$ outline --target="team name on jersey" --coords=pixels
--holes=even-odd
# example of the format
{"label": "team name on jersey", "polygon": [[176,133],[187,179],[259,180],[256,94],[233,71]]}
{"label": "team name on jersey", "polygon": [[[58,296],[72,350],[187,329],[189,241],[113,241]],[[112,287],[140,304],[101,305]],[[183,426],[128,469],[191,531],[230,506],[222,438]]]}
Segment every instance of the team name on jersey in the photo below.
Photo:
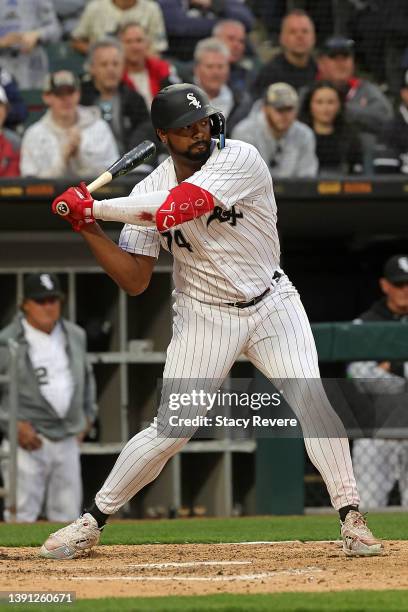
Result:
{"label": "team name on jersey", "polygon": [[215,207],[212,213],[209,217],[207,221],[207,228],[213,220],[217,220],[221,223],[229,222],[230,226],[237,226],[237,219],[243,218],[243,213],[236,210],[235,205],[229,210],[225,210],[218,206]]}

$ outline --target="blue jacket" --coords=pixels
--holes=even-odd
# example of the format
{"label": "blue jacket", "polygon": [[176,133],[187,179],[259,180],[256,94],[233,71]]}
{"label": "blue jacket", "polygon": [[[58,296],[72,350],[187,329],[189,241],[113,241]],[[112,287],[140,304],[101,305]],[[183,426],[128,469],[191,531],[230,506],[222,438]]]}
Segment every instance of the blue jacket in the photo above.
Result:
{"label": "blue jacket", "polygon": [[27,109],[15,79],[4,69],[0,67],[0,85],[5,89],[9,104],[9,109],[5,123],[5,127],[13,128],[24,122],[27,117],[28,113]]}

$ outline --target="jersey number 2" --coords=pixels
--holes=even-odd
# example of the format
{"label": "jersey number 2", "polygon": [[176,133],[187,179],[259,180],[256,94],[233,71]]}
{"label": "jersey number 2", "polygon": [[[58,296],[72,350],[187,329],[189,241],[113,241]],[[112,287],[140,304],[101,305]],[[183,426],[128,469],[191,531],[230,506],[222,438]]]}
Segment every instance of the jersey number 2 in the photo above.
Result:
{"label": "jersey number 2", "polygon": [[176,245],[181,248],[187,248],[188,252],[192,252],[193,250],[189,242],[188,243],[182,233],[182,231],[177,229],[173,235],[170,231],[161,233],[166,238],[167,242],[168,250],[172,253],[172,248],[173,238]]}

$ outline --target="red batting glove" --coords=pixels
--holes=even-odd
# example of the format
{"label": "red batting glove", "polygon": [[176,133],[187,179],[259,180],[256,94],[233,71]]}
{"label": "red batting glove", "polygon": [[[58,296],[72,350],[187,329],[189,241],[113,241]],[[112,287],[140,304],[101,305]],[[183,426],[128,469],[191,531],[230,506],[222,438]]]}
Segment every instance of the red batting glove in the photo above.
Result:
{"label": "red batting glove", "polygon": [[93,214],[93,199],[84,182],[81,182],[79,186],[71,187],[55,199],[52,204],[52,212],[63,217],[71,224],[73,230],[79,232],[85,224],[91,224],[95,222]]}

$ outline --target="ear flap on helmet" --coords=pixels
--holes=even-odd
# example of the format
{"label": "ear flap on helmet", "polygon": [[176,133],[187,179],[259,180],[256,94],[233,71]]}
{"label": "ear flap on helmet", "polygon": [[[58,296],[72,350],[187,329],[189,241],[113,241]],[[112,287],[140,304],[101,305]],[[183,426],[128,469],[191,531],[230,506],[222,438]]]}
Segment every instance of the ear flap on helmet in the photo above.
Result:
{"label": "ear flap on helmet", "polygon": [[225,138],[226,122],[225,118],[221,112],[211,114],[210,119],[211,131],[211,135],[216,137],[219,139],[218,146],[221,150],[225,145]]}

